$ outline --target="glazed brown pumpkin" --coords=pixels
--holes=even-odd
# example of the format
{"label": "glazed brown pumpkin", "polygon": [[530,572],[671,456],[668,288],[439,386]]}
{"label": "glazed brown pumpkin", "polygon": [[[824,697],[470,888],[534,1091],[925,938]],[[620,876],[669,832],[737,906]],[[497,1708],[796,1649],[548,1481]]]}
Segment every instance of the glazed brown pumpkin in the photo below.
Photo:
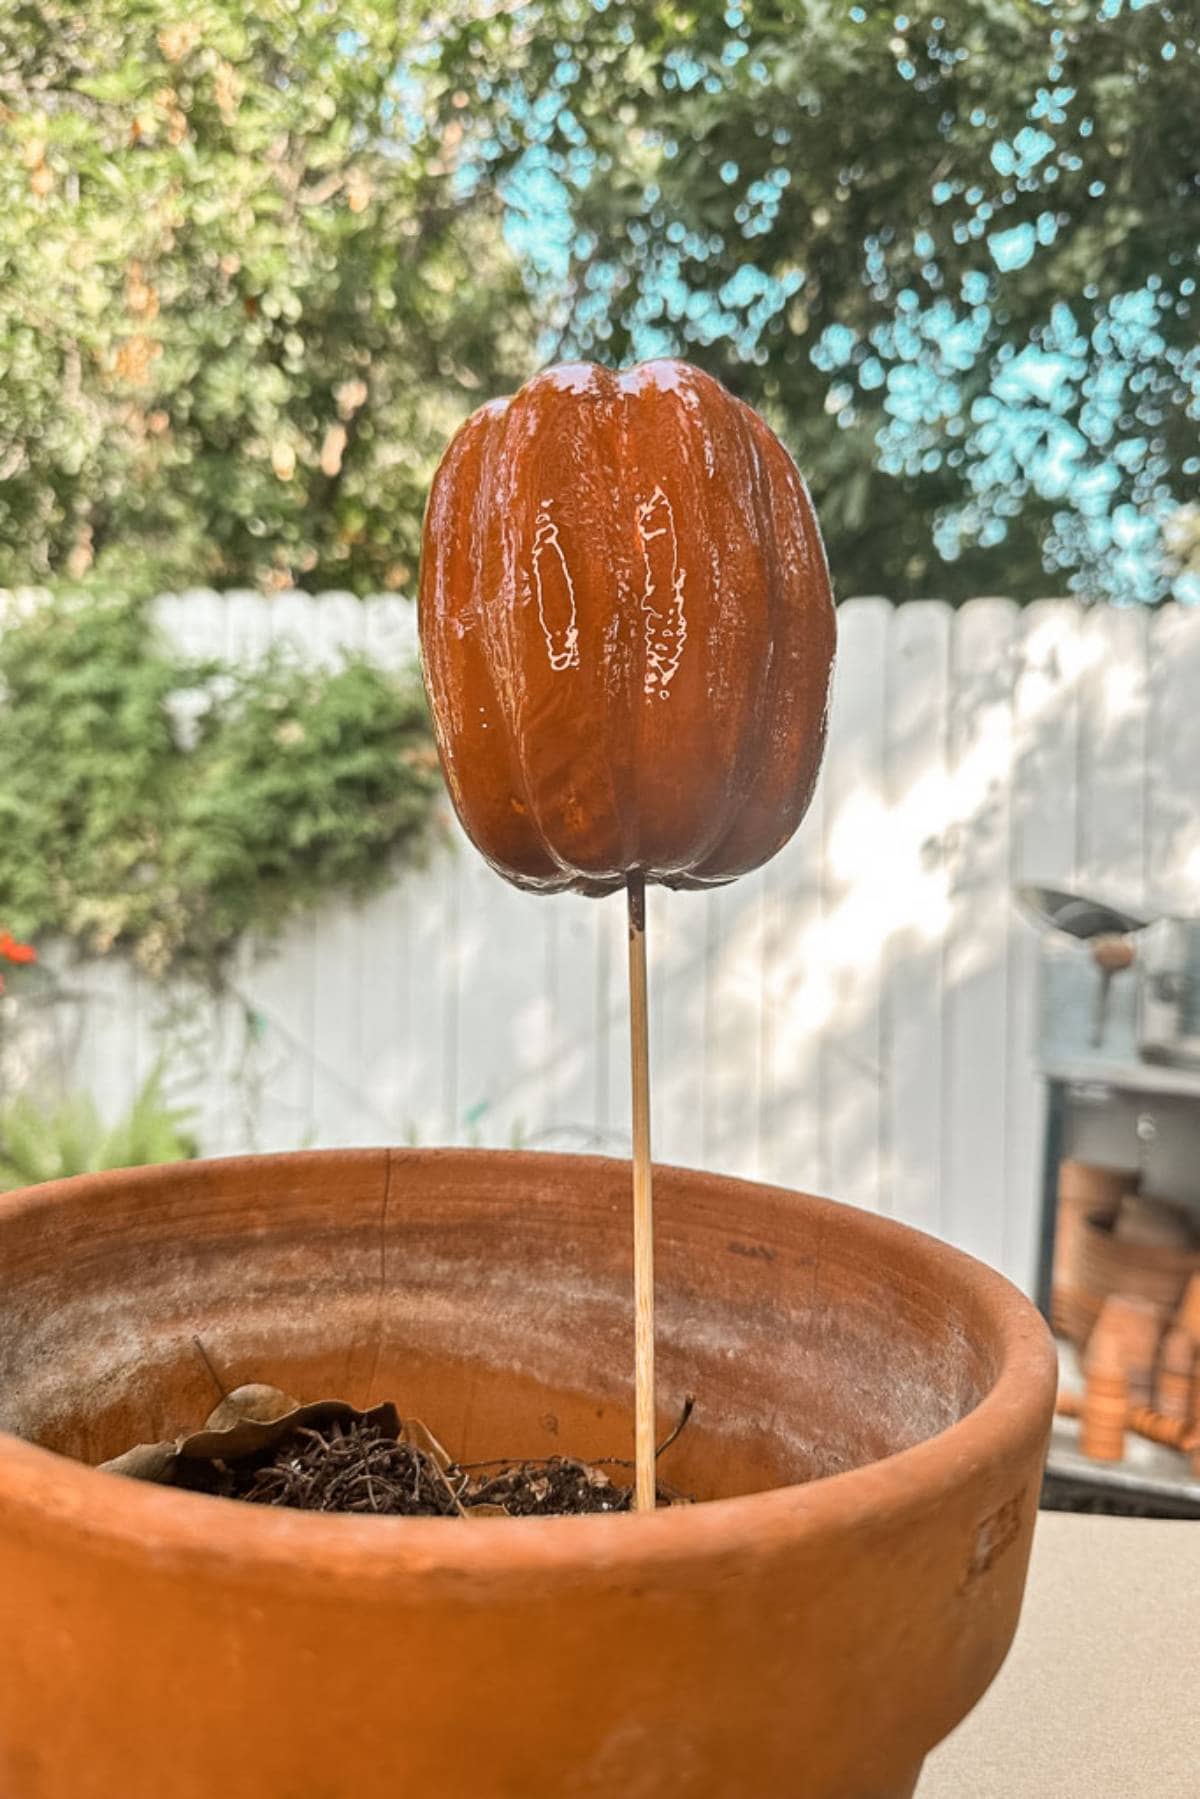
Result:
{"label": "glazed brown pumpkin", "polygon": [[425,520],[419,624],[426,677],[445,776],[463,827],[489,862],[518,887],[608,893],[634,874],[678,888],[724,883],[768,860],[790,837],[808,807],[823,750],[835,631],[828,571],[815,516],[802,479],[780,442],[758,416],[711,377],[683,363],[659,360],[618,375],[588,364],[564,365],[535,376],[515,397],[484,405],[455,435],[435,476]]}

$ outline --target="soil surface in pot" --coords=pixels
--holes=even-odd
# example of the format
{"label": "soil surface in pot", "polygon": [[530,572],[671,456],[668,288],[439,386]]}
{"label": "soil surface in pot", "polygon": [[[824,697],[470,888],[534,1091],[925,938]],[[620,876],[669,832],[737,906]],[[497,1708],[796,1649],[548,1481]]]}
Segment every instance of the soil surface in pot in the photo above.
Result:
{"label": "soil surface in pot", "polygon": [[[455,1462],[422,1420],[402,1418],[390,1402],[362,1411],[339,1399],[302,1405],[278,1389],[252,1383],[224,1395],[202,1430],[170,1442],[140,1445],[102,1467],[111,1472],[221,1498],[307,1511],[417,1517],[551,1516],[625,1512],[633,1509],[632,1464],[619,1458],[602,1464],[562,1455],[535,1459],[501,1458],[471,1463]],[[659,1449],[661,1455],[686,1426],[694,1405],[689,1397],[675,1428]],[[660,1507],[690,1502],[688,1497],[660,1485],[656,1497]]]}
{"label": "soil surface in pot", "polygon": [[[535,1462],[505,1462],[462,1468],[452,1462],[444,1469],[436,1457],[415,1445],[389,1437],[377,1424],[332,1424],[323,1429],[302,1428],[277,1446],[272,1454],[214,1472],[214,1482],[207,1490],[250,1502],[308,1510],[412,1516],[492,1515],[533,1516],[630,1511],[634,1489],[598,1465],[563,1456]],[[676,1496],[660,1489],[659,1504],[675,1503]]]}

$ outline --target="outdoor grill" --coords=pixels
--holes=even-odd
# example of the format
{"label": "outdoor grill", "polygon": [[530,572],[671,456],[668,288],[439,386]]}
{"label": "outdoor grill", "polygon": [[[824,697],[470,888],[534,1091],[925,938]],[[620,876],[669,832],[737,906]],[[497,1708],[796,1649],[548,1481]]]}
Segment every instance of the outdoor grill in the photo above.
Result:
{"label": "outdoor grill", "polygon": [[[1037,1061],[1051,1088],[1048,1128],[1055,1154],[1110,1167],[1138,1169],[1142,1193],[1200,1211],[1200,919],[1146,921],[1089,900],[1076,899],[1072,910],[1063,903],[1070,897],[1046,889],[1022,888],[1018,897],[1044,927],[1039,968]],[[1112,967],[1117,943],[1129,958],[1125,967]]]}
{"label": "outdoor grill", "polygon": [[[1090,898],[1047,888],[1022,887],[1017,901],[1043,930],[1038,968],[1037,1059],[1047,1087],[1036,1299],[1062,1339],[1064,1385],[1079,1387],[1082,1378],[1076,1352],[1095,1320],[1072,1293],[1056,1287],[1055,1259],[1066,1170],[1090,1173],[1115,1193],[1137,1193],[1137,1204],[1183,1222],[1200,1242],[1200,919],[1147,919]],[[1058,1421],[1047,1470],[1054,1476],[1146,1502],[1200,1511],[1200,1475],[1182,1455],[1130,1435],[1123,1460],[1106,1464],[1081,1456],[1075,1426]],[[1064,1227],[1090,1229],[1092,1246],[1105,1242],[1094,1219],[1063,1216]]]}

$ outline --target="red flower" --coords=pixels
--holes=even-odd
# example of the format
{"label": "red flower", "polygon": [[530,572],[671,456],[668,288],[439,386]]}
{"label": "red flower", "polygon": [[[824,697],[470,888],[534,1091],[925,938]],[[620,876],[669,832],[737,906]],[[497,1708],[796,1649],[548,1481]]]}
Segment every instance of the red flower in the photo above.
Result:
{"label": "red flower", "polygon": [[38,959],[37,951],[32,945],[16,941],[8,930],[0,933],[0,956],[12,964],[34,964]]}

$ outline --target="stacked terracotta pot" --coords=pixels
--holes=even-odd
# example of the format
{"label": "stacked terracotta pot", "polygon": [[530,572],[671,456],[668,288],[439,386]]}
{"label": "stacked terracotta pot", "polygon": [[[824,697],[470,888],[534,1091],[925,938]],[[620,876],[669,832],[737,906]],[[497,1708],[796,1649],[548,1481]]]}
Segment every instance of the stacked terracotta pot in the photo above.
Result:
{"label": "stacked terracotta pot", "polygon": [[1190,1456],[1194,1471],[1200,1476],[1200,1273],[1192,1273],[1175,1313],[1144,1297],[1113,1294],[1104,1300],[1096,1323],[1088,1337],[1084,1358],[1085,1388],[1083,1399],[1065,1393],[1060,1397],[1059,1414],[1081,1418],[1080,1448],[1094,1460],[1119,1461],[1124,1455],[1127,1430]]}
{"label": "stacked terracotta pot", "polygon": [[1124,1193],[1136,1187],[1136,1171],[1111,1169],[1067,1159],[1060,1166],[1058,1190],[1058,1215],[1052,1276],[1051,1321],[1055,1332],[1082,1348],[1098,1315],[1099,1307],[1085,1283],[1085,1239],[1090,1232],[1112,1226]]}
{"label": "stacked terracotta pot", "polygon": [[1081,1349],[1086,1346],[1106,1300],[1114,1295],[1147,1302],[1160,1308],[1165,1319],[1180,1305],[1191,1277],[1200,1272],[1200,1236],[1189,1216],[1178,1208],[1138,1192],[1136,1173],[1067,1160],[1061,1167],[1059,1191],[1059,1219],[1052,1279],[1052,1321],[1057,1332]]}
{"label": "stacked terracotta pot", "polygon": [[1060,1168],[1058,1221],[1052,1277],[1051,1312],[1053,1328],[1081,1351],[1086,1379],[1085,1396],[1062,1395],[1059,1412],[1081,1418],[1081,1448],[1096,1460],[1121,1460],[1128,1430],[1190,1454],[1200,1474],[1200,1231],[1185,1211],[1139,1191],[1137,1172],[1066,1160]]}

